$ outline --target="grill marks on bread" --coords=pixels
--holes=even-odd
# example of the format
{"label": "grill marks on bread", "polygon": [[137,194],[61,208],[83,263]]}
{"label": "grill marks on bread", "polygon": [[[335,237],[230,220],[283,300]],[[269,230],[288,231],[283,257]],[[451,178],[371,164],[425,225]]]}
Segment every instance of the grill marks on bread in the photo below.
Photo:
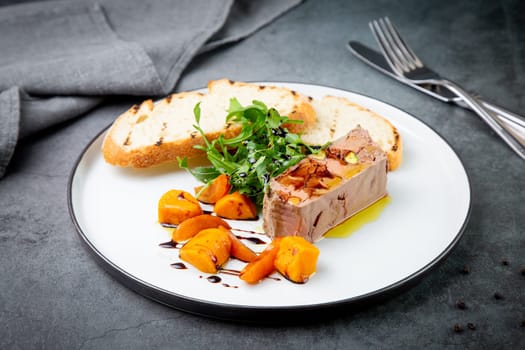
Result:
{"label": "grill marks on bread", "polygon": [[[123,146],[126,147],[132,146],[133,133],[136,127],[140,124],[145,122],[149,119],[150,115],[154,108],[154,104],[152,100],[148,99],[140,105],[136,104],[131,107],[128,111],[131,115],[136,115],[137,117],[129,130],[127,135],[123,143]],[[162,144],[162,140],[163,136],[161,136],[155,144],[158,145]],[[165,130],[168,124],[162,123],[161,131]],[[167,97],[166,100],[170,100]]]}

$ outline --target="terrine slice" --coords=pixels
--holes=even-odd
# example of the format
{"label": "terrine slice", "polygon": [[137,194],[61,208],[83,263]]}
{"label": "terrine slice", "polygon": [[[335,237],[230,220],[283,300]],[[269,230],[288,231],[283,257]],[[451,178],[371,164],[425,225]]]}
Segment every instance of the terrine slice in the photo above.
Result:
{"label": "terrine slice", "polygon": [[289,236],[301,236],[313,243],[317,241],[329,230],[386,195],[387,173],[387,155],[370,137],[366,130],[358,126],[343,137],[335,141],[320,154],[310,155],[297,164],[271,180],[263,204],[263,228],[268,237]]}

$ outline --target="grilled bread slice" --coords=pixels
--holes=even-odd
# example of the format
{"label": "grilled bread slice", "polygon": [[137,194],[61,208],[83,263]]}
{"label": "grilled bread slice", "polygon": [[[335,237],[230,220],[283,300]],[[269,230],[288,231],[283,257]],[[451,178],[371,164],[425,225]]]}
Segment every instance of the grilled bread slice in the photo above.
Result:
{"label": "grilled bread slice", "polygon": [[311,102],[317,115],[317,122],[303,133],[302,138],[306,143],[314,145],[318,144],[320,145],[340,138],[356,127],[359,126],[367,130],[373,140],[386,152],[388,160],[388,169],[393,170],[397,169],[402,161],[403,146],[401,137],[397,129],[385,118],[366,108],[341,97],[327,96],[320,99],[315,99]]}
{"label": "grilled bread slice", "polygon": [[223,134],[227,137],[232,137],[240,133],[240,124],[226,123],[225,119],[230,99],[236,97],[242,105],[250,105],[254,99],[278,110],[280,114],[304,121],[300,124],[290,124],[289,129],[294,132],[302,132],[316,123],[316,115],[308,97],[286,88],[253,84],[222,79],[208,82],[208,93],[192,92],[175,93],[155,103],[151,100],[144,101],[141,105],[135,105],[117,118],[106,134],[103,142],[102,149],[105,160],[112,165],[140,168],[149,167],[168,162],[176,161],[177,157],[191,157],[199,155],[201,151],[192,146],[203,143],[201,135],[195,129],[194,106],[200,102],[201,111],[200,124],[208,139],[212,140]]}

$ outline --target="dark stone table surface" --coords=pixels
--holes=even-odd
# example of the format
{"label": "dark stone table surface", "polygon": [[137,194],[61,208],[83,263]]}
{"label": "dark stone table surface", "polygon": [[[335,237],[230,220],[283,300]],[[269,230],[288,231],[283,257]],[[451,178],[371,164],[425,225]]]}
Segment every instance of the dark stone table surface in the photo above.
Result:
{"label": "dark stone table surface", "polygon": [[[5,178],[0,181],[0,348],[5,349],[205,349],[311,349],[445,349],[524,349],[525,344],[525,164],[473,113],[432,99],[376,72],[353,57],[345,47],[349,39],[375,45],[368,27],[369,20],[388,15],[427,64],[444,75],[514,111],[525,113],[525,1],[319,1],[309,0],[244,41],[198,57],[186,71],[176,91],[203,87],[208,80],[224,77],[244,81],[280,81],[313,83],[354,91],[385,101],[417,117],[438,132],[459,155],[470,177],[473,201],[470,220],[462,238],[449,257],[418,284],[405,292],[359,311],[349,312],[324,320],[301,324],[254,326],[199,317],[164,306],[139,295],[112,278],[94,259],[77,234],[68,213],[67,190],[69,174],[83,148],[118,115],[140,98],[112,100],[79,119],[45,131],[18,146]],[[455,324],[461,325],[462,332],[455,331]]]}

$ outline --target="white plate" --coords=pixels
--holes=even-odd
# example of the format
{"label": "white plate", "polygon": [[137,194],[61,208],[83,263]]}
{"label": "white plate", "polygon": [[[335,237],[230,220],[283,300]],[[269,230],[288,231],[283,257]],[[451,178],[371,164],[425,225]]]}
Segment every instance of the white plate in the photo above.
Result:
{"label": "white plate", "polygon": [[[170,306],[190,312],[215,317],[242,320],[271,320],[284,315],[301,317],[304,312],[333,310],[375,301],[413,284],[445,257],[457,243],[467,223],[470,211],[471,196],[469,180],[463,165],[449,145],[429,127],[403,111],[375,99],[354,93],[327,87],[293,83],[266,83],[285,86],[317,99],[327,94],[345,97],[387,117],[399,130],[404,142],[404,160],[400,168],[388,175],[388,192],[391,200],[379,217],[345,238],[326,238],[316,244],[320,250],[317,273],[306,284],[298,285],[283,279],[279,281],[268,279],[255,286],[245,284],[236,276],[219,274],[223,283],[209,283],[204,274],[190,266],[183,270],[174,269],[170,264],[179,261],[178,250],[161,248],[158,243],[170,240],[168,232],[159,226],[156,219],[157,201],[163,193],[172,188],[191,190],[198,182],[185,171],[172,166],[141,170],[124,169],[111,166],[104,161],[100,150],[103,134],[95,138],[80,157],[71,175],[69,190],[70,213],[80,235],[108,271],[129,287],[148,297]],[[241,266],[239,262],[233,261],[227,266],[235,269]],[[250,222],[248,226],[260,229],[260,222]]]}

